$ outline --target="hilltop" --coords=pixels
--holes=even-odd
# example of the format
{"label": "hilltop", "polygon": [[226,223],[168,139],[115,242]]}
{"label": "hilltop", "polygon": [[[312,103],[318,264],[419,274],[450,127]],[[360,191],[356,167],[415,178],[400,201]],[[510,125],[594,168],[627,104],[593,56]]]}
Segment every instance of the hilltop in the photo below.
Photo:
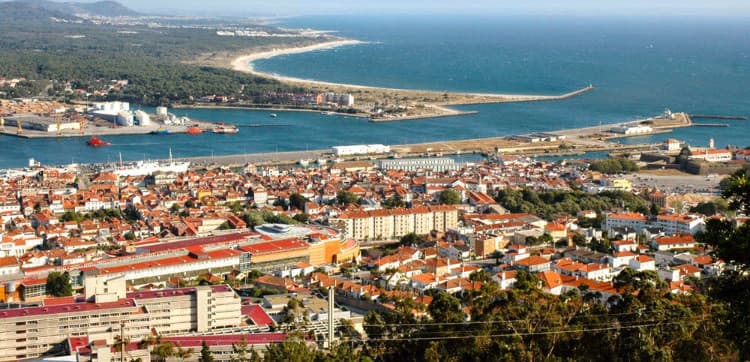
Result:
{"label": "hilltop", "polygon": [[[20,0],[4,3],[0,3],[0,5],[9,6],[16,11],[16,13],[27,18],[31,15],[41,15],[37,19],[42,19],[49,18],[49,14],[42,12],[46,11],[58,15],[52,17],[70,20],[81,17],[102,16],[108,17],[137,16],[141,14],[115,1],[102,1],[91,3],[57,2],[44,0]],[[1,16],[5,17],[6,13]]]}
{"label": "hilltop", "polygon": [[32,22],[44,22],[49,21],[54,18],[69,21],[76,21],[81,19],[69,13],[46,7],[41,5],[42,2],[25,2],[14,1],[10,2],[0,2],[0,22],[5,23]]}

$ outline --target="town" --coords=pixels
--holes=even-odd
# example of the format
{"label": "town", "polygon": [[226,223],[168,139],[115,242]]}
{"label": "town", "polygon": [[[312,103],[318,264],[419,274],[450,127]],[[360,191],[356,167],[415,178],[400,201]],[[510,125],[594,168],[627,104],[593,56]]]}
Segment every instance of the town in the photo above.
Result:
{"label": "town", "polygon": [[694,238],[710,219],[726,219],[742,224],[746,217],[729,213],[726,202],[718,197],[720,177],[711,177],[705,189],[659,189],[648,175],[606,171],[603,165],[614,160],[586,162],[545,162],[514,155],[502,155],[495,160],[457,164],[451,159],[408,159],[344,162],[307,168],[247,165],[243,168],[193,166],[185,172],[157,172],[145,175],[124,175],[106,170],[90,173],[74,168],[33,167],[3,172],[1,185],[0,302],[0,342],[16,346],[0,350],[0,362],[63,355],[74,361],[109,361],[121,358],[151,360],[168,347],[194,360],[201,349],[222,361],[238,357],[238,344],[259,351],[301,332],[310,345],[328,346],[336,340],[367,339],[367,312],[389,313],[406,311],[415,318],[430,320],[429,306],[439,293],[462,295],[492,284],[502,290],[512,290],[518,281],[534,278],[543,292],[554,296],[582,290],[606,305],[626,290],[615,281],[622,273],[653,272],[676,295],[690,295],[697,286],[696,281],[720,274],[734,265],[713,255],[709,247]]}

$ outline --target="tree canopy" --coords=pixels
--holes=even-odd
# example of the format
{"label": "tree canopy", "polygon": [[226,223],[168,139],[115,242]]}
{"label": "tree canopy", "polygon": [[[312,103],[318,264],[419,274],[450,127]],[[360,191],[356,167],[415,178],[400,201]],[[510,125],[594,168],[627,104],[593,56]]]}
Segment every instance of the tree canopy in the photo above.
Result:
{"label": "tree canopy", "polygon": [[70,282],[70,277],[67,272],[61,273],[62,272],[53,271],[48,274],[47,279],[46,286],[45,284],[47,294],[56,297],[72,296],[73,292],[72,286]]}

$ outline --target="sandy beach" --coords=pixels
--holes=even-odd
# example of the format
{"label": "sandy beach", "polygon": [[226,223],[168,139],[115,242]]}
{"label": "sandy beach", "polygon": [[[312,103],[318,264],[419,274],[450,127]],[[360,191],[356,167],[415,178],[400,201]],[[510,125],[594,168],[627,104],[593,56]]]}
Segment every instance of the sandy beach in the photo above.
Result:
{"label": "sandy beach", "polygon": [[448,92],[429,90],[406,89],[381,87],[342,83],[337,83],[299,78],[263,72],[256,70],[252,63],[258,60],[271,58],[284,55],[296,54],[353,45],[367,44],[363,41],[348,39],[338,39],[317,44],[275,49],[268,51],[260,51],[239,56],[231,60],[230,64],[232,69],[262,77],[271,78],[282,82],[296,84],[304,87],[316,89],[324,88],[331,91],[343,92],[355,90],[359,91],[366,90],[372,92],[392,94],[396,93],[407,96],[427,98],[432,98],[430,102],[437,105],[457,105],[504,102],[520,102],[558,100],[569,98],[586,92],[593,89],[592,85],[572,92],[560,95],[507,94],[495,93]]}

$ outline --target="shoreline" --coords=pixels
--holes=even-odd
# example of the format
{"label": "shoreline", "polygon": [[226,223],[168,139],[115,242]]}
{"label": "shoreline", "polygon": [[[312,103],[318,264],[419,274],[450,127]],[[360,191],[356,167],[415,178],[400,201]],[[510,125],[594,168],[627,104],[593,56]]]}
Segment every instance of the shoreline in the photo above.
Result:
{"label": "shoreline", "polygon": [[[427,95],[433,99],[425,100],[424,104],[443,106],[495,103],[526,102],[563,100],[574,97],[596,89],[591,85],[563,94],[555,95],[494,93],[474,92],[446,91],[419,89],[408,89],[333,82],[301,78],[258,71],[252,63],[258,60],[274,58],[278,56],[296,54],[320,50],[332,49],[340,47],[368,43],[362,41],[350,39],[337,39],[311,45],[285,47],[271,50],[262,50],[241,55],[229,59],[224,63],[231,69],[261,77],[272,79],[285,83],[298,85],[307,88],[315,89],[327,87],[334,91],[353,93],[359,93],[359,98],[364,93],[379,92],[386,94],[396,94],[406,97],[422,98]],[[424,114],[421,118],[416,115],[409,115],[408,119],[431,118],[434,114]],[[440,113],[439,116],[445,116],[444,112]]]}

